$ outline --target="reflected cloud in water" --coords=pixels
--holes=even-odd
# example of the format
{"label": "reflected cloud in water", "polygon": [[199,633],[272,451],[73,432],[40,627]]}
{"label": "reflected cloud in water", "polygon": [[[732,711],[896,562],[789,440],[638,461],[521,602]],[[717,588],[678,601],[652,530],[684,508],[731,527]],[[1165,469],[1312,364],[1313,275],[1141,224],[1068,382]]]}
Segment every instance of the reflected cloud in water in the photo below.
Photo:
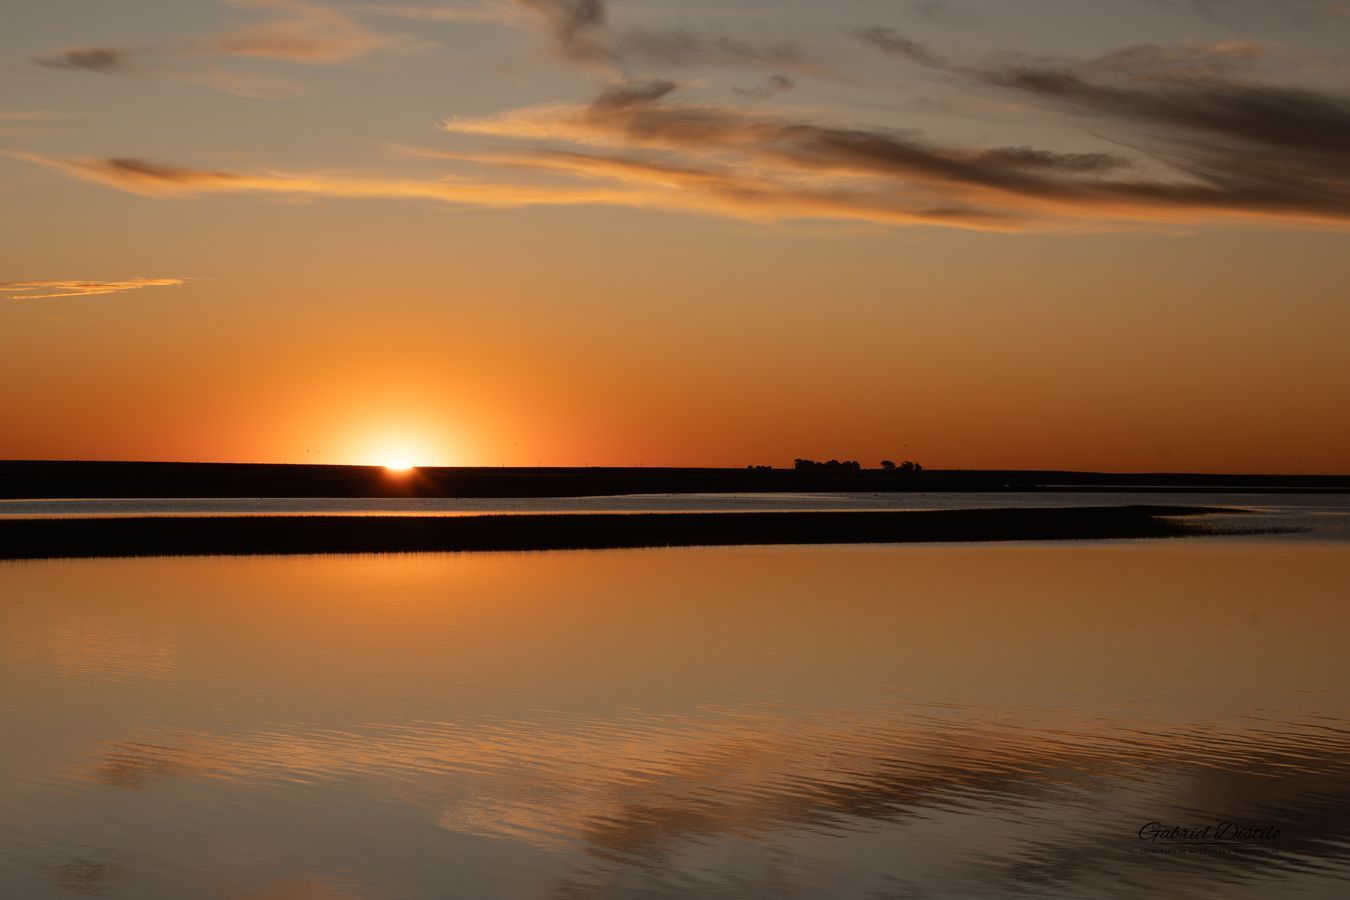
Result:
{"label": "reflected cloud in water", "polygon": [[[1193,541],[1063,546],[689,549],[645,552],[101,561],[0,567],[4,635],[0,704],[27,740],[0,744],[12,788],[0,800],[0,878],[35,896],[190,897],[1077,897],[1344,896],[1350,865],[1350,663],[1343,651],[1350,547],[1304,542]],[[1279,827],[1279,838],[1215,852],[1164,854],[1138,834],[1150,822],[1187,828],[1224,822]]]}
{"label": "reflected cloud in water", "polygon": [[84,856],[78,856],[46,867],[52,884],[61,894],[77,896],[100,896],[114,889],[123,876],[122,865],[112,861]]}
{"label": "reflected cloud in water", "polygon": [[[1322,722],[1255,722],[1236,731],[1228,724],[1161,732],[1142,723],[1022,715],[1013,723],[1002,710],[949,707],[900,717],[803,715],[801,710],[710,711],[707,716],[609,721],[535,721],[466,728],[444,723],[370,727],[347,733],[186,735],[109,743],[84,777],[99,784],[143,790],[169,778],[310,784],[331,780],[417,779],[419,800],[440,828],[515,842],[553,853],[581,852],[592,859],[572,876],[570,891],[614,869],[638,868],[661,883],[709,874],[680,870],[703,847],[730,842],[777,843],[788,837],[817,842],[816,854],[861,832],[888,834],[902,847],[917,833],[954,834],[937,863],[972,854],[977,887],[1093,889],[1108,881],[1145,887],[1159,883],[1157,859],[1142,855],[1138,829],[1149,821],[1277,823],[1282,834],[1270,853],[1203,856],[1168,874],[1175,890],[1198,889],[1218,876],[1239,884],[1276,882],[1287,872],[1347,873],[1350,847],[1350,730]],[[934,859],[909,860],[911,876],[936,885]],[[978,841],[960,838],[973,818]],[[869,860],[880,870],[889,860]]]}

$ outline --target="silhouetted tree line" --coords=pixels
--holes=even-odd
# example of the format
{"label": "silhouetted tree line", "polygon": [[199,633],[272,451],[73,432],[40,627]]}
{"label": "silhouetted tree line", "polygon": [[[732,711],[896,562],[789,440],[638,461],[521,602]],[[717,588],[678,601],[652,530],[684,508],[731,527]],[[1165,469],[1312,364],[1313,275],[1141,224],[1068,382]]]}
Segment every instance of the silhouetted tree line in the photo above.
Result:
{"label": "silhouetted tree line", "polygon": [[[841,461],[836,459],[821,461],[804,458],[795,458],[793,467],[796,471],[819,472],[831,474],[840,474],[860,472],[863,468],[858,460]],[[923,471],[923,466],[908,459],[898,465],[893,461],[888,459],[880,461],[880,469],[895,474],[916,474]],[[746,465],[748,471],[772,471],[773,467],[768,465]]]}
{"label": "silhouetted tree line", "polygon": [[834,459],[824,462],[797,457],[794,461],[794,469],[800,471],[824,471],[830,473],[857,472],[861,470],[861,465],[857,460],[841,461]]}

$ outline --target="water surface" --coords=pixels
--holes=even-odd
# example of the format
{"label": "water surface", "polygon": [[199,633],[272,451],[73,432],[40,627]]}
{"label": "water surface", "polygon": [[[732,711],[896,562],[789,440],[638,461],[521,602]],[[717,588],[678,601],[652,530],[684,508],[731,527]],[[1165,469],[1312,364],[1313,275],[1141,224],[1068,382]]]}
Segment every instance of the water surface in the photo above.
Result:
{"label": "water surface", "polygon": [[[0,564],[0,764],[0,894],[19,897],[230,898],[569,897],[1345,897],[1350,886],[1350,663],[1345,652],[1350,543],[1189,539],[1078,544],[852,546],[328,557],[129,559]],[[1278,827],[1279,838],[1164,854],[1138,834],[1148,823],[1193,826],[1225,822]]]}

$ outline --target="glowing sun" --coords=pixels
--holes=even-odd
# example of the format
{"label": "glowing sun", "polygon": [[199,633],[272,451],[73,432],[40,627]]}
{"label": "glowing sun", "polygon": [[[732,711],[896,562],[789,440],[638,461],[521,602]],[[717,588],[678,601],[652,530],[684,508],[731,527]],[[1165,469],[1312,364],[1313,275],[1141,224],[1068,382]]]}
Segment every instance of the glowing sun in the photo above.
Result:
{"label": "glowing sun", "polygon": [[414,468],[412,463],[402,459],[395,459],[385,462],[384,467],[387,471],[397,473],[403,473],[411,471]]}

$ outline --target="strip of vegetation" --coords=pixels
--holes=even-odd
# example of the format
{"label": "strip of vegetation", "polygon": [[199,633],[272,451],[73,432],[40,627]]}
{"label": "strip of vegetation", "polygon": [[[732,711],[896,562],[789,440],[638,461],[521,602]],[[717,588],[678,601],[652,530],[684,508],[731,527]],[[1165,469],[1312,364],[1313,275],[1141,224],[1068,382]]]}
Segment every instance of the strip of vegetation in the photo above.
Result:
{"label": "strip of vegetation", "polygon": [[15,559],[123,556],[590,549],[699,545],[798,544],[1104,539],[1182,536],[1204,531],[1190,518],[1214,510],[1177,507],[1125,506],[1117,507],[917,511],[625,514],[543,514],[436,517],[364,516],[166,517],[0,520],[0,558]]}

